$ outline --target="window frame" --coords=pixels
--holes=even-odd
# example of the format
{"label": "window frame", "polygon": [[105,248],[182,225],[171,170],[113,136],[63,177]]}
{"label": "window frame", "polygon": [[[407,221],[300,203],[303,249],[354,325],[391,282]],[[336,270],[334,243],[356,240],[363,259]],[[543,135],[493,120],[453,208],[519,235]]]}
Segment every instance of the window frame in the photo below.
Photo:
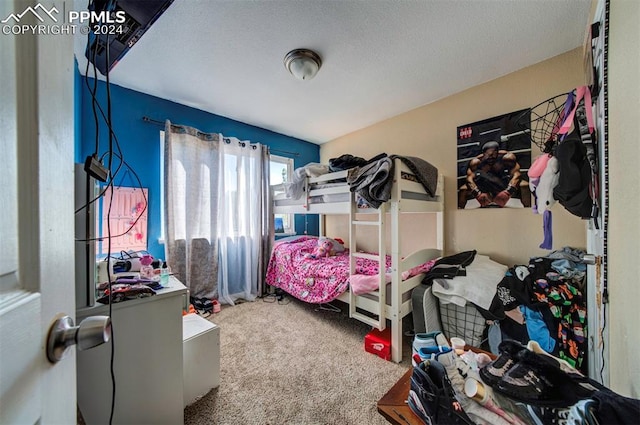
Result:
{"label": "window frame", "polygon": [[[271,178],[271,163],[284,164],[287,168],[286,181],[282,181],[282,183],[290,182],[294,171],[294,159],[292,158],[274,154],[270,154],[269,164],[270,162],[270,180]],[[295,227],[294,214],[290,213],[284,214],[274,214],[274,228],[275,226],[275,218],[278,216],[284,216],[283,224],[285,224],[283,232],[273,233],[277,236],[290,236],[296,234]],[[279,184],[270,181],[269,185]]]}

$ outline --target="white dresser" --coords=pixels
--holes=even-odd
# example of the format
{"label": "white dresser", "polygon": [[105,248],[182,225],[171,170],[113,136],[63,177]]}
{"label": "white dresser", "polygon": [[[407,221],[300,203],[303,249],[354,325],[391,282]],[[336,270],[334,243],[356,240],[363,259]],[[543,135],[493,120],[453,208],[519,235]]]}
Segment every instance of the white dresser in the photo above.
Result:
{"label": "white dresser", "polygon": [[[114,367],[116,386],[115,409],[113,424],[182,424],[184,420],[183,369],[183,326],[182,311],[186,301],[186,287],[172,276],[168,287],[157,292],[155,296],[112,304],[113,341],[115,350]],[[94,348],[77,352],[77,397],[80,410],[86,423],[92,425],[109,423],[112,387],[110,369],[111,342]],[[98,305],[78,310],[76,316],[77,323],[90,315],[108,315],[108,305]]]}

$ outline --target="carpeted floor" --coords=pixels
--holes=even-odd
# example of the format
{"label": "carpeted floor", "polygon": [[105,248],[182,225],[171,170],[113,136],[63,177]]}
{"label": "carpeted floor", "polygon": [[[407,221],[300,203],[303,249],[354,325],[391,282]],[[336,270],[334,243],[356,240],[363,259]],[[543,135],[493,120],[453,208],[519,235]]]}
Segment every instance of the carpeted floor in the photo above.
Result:
{"label": "carpeted floor", "polygon": [[343,309],[342,313],[318,310],[317,306],[286,297],[287,304],[269,303],[262,300],[223,307],[222,311],[208,318],[221,327],[221,385],[185,409],[185,425],[261,424],[329,424],[352,425],[385,424],[386,420],[376,411],[376,402],[406,371],[410,364],[409,341],[405,341],[403,362],[395,365],[363,350],[364,337],[371,327],[349,317],[344,304],[338,303]]}

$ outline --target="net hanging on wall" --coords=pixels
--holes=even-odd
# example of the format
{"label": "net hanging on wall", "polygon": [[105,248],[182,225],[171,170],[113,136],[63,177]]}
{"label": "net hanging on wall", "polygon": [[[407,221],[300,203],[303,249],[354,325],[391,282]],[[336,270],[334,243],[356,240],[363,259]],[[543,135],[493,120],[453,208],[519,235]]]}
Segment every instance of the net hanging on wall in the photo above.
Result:
{"label": "net hanging on wall", "polygon": [[546,153],[550,153],[558,140],[558,132],[564,120],[564,108],[568,93],[564,93],[550,98],[528,109],[515,120],[517,126],[523,130],[530,129],[528,133],[532,143],[539,147],[540,150]]}

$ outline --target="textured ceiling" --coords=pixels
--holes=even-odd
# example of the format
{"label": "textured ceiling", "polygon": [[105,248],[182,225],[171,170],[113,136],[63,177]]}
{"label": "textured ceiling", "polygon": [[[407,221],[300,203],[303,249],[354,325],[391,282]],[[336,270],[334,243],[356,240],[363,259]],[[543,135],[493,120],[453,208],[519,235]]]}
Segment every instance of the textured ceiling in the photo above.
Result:
{"label": "textured ceiling", "polygon": [[[192,0],[176,0],[109,74],[112,83],[253,125],[319,144],[565,52],[583,44],[588,23],[591,0]],[[297,81],[283,67],[285,53],[295,48],[310,48],[319,53],[324,63],[317,76],[311,81]],[[78,39],[76,52],[81,72],[84,72],[83,40]]]}

